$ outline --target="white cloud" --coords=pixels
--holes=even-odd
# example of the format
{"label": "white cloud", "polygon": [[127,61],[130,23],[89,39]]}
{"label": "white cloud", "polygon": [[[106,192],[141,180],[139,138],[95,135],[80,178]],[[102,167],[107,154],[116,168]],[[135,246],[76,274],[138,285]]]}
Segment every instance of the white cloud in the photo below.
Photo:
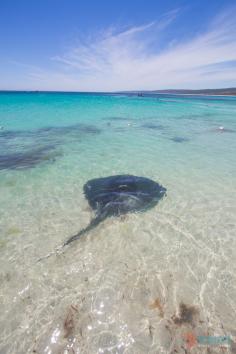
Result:
{"label": "white cloud", "polygon": [[236,13],[235,8],[221,14],[209,25],[208,30],[185,42],[172,38],[161,51],[159,44],[163,34],[173,22],[178,14],[178,9],[165,15],[158,21],[139,26],[132,27],[121,31],[109,29],[98,35],[87,40],[86,44],[79,44],[63,55],[52,58],[56,68],[52,70],[45,70],[41,68],[30,70],[28,83],[33,89],[64,90],[99,91],[174,88],[196,88],[228,86],[236,85],[236,66],[231,64],[236,60]]}

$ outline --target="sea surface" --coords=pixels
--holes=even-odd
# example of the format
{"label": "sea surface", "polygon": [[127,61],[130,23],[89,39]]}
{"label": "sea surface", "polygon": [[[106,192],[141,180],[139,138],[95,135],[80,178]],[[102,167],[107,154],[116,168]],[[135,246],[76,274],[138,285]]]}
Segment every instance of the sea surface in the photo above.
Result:
{"label": "sea surface", "polygon": [[[0,97],[0,331],[0,354],[73,354],[122,353],[126,354],[207,353],[235,352],[236,330],[236,97],[153,95],[141,97],[131,94],[15,93],[1,92]],[[129,214],[121,218],[111,217],[63,250],[39,261],[88,224],[94,215],[83,194],[83,186],[89,179],[117,174],[129,174],[148,177],[162,184],[167,190],[167,195],[153,208],[145,212]],[[220,336],[227,336],[222,350],[214,339]],[[209,345],[199,342],[199,336],[209,336],[213,339]]]}

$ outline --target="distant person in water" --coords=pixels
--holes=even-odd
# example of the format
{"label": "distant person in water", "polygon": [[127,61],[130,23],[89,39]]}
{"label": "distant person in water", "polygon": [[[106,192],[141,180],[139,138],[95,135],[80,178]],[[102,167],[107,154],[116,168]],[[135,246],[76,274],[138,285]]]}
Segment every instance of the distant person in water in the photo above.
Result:
{"label": "distant person in water", "polygon": [[227,132],[231,133],[236,132],[232,129],[228,129],[223,126],[219,126],[217,129],[217,131],[222,133]]}

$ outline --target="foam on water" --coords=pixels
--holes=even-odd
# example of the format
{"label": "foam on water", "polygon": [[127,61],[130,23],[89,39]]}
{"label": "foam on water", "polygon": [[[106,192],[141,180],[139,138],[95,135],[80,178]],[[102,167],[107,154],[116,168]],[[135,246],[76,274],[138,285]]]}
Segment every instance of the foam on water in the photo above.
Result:
{"label": "foam on water", "polygon": [[[0,276],[1,282],[0,353],[90,353],[160,353],[181,352],[186,346],[185,333],[235,336],[236,286],[236,160],[236,98],[169,97],[164,95],[148,97],[84,94],[39,94],[0,94],[0,137],[1,149],[0,156],[4,155],[4,162],[11,159],[13,154],[28,154],[31,164],[9,169],[6,163],[0,173]],[[69,237],[88,224],[92,216],[82,192],[83,185],[88,179],[115,174],[131,174],[149,177],[167,187],[167,196],[154,208],[145,213],[128,215],[123,219],[110,218],[62,253],[37,263],[37,259],[52,251]],[[33,150],[44,151],[49,146],[55,156],[53,161],[41,154],[34,159]],[[193,347],[192,353],[207,352],[207,347]],[[189,309],[181,319],[183,304]],[[218,131],[224,125],[225,131]]]}

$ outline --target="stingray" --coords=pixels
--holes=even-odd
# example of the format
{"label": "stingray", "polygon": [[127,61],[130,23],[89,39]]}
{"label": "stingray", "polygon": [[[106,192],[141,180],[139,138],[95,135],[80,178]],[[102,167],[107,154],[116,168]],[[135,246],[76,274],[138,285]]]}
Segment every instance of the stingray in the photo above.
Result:
{"label": "stingray", "polygon": [[90,180],[83,186],[84,194],[90,206],[94,211],[95,215],[89,225],[67,240],[63,246],[67,245],[76,240],[89,231],[96,227],[96,226],[107,218],[112,216],[117,217],[128,213],[145,211],[152,207],[154,207],[158,202],[166,193],[166,188],[165,188],[153,180],[143,177],[139,177],[131,175],[118,175]]}
{"label": "stingray", "polygon": [[165,188],[156,182],[148,178],[129,175],[117,175],[102,178],[98,178],[90,180],[83,187],[84,194],[90,206],[93,210],[95,214],[88,226],[79,231],[76,235],[72,236],[63,244],[45,256],[37,260],[40,261],[47,258],[59,251],[64,247],[68,245],[82,236],[92,230],[107,218],[110,217],[118,217],[125,214],[145,211],[155,206],[161,198],[166,195],[166,188]]}

